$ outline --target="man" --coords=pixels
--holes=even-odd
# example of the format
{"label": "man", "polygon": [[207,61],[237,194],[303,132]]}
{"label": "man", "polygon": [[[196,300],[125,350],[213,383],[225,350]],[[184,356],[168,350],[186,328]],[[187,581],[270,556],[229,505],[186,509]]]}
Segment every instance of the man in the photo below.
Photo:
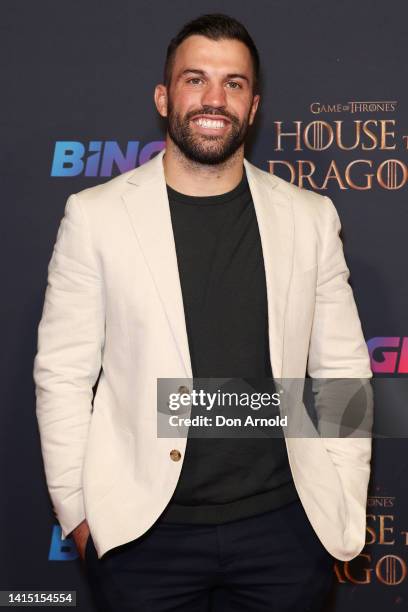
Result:
{"label": "man", "polygon": [[[224,14],[205,15],[187,24],[171,42],[166,57],[164,84],[157,85],[153,97],[158,111],[167,123],[166,148],[143,166],[69,197],[48,270],[48,282],[34,368],[38,418],[47,482],[64,539],[71,533],[105,610],[207,610],[214,589],[223,594],[221,610],[319,611],[333,579],[333,559],[350,560],[360,552],[365,542],[365,512],[371,449],[370,438],[198,439],[157,435],[157,378],[170,379],[173,392],[190,392],[192,387],[177,383],[193,377],[304,378],[371,378],[369,359],[351,289],[339,234],[340,221],[330,198],[299,188],[254,166],[244,158],[244,143],[259,106],[259,56],[250,35],[240,23]],[[95,397],[92,389],[100,375]]]}

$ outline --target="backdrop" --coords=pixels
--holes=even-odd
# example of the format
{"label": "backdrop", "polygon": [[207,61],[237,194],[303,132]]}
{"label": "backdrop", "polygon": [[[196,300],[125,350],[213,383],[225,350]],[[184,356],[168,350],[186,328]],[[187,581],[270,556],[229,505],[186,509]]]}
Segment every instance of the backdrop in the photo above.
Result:
{"label": "backdrop", "polygon": [[[376,376],[405,377],[408,371],[408,283],[405,260],[407,240],[407,195],[408,95],[406,83],[406,27],[408,12],[405,0],[382,2],[378,0],[317,0],[149,1],[134,0],[62,2],[40,0],[23,2],[17,0],[1,4],[1,190],[3,286],[1,329],[2,347],[0,448],[1,458],[0,589],[76,590],[78,610],[95,610],[73,541],[60,542],[60,530],[52,512],[45,481],[36,419],[32,367],[46,283],[47,267],[68,196],[143,163],[163,147],[164,131],[153,103],[153,87],[162,80],[163,61],[168,42],[185,21],[206,12],[226,12],[242,21],[256,40],[263,67],[263,98],[246,156],[259,167],[332,198],[342,221],[344,246],[354,292]],[[366,547],[352,563],[336,563],[336,585],[328,611],[405,610],[408,602],[407,553],[408,538],[407,441],[403,439],[375,440]]]}

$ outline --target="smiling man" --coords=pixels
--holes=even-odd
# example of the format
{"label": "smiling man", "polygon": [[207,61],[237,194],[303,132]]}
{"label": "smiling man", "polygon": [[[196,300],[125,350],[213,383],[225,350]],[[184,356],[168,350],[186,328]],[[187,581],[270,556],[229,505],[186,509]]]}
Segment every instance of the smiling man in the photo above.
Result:
{"label": "smiling man", "polygon": [[[232,23],[214,16],[207,23],[204,18],[195,22],[196,26],[188,25],[173,41],[168,50],[165,72],[165,85],[157,85],[155,92],[155,103],[160,114],[167,119],[166,155],[163,160],[167,184],[174,188],[182,187],[184,193],[194,196],[209,196],[222,194],[237,186],[243,175],[244,143],[249,126],[253,123],[260,97],[257,93],[259,77],[259,58],[254,44],[244,29],[240,31],[241,39],[221,37]],[[198,34],[194,29],[197,25]]]}
{"label": "smiling man", "polygon": [[171,392],[191,393],[176,380],[198,377],[250,380],[259,391],[271,392],[277,378],[332,378],[370,379],[370,363],[343,255],[339,217],[330,198],[300,188],[255,167],[244,158],[244,144],[260,103],[259,58],[254,42],[243,25],[227,15],[210,14],[186,24],[168,46],[163,83],[156,86],[153,101],[167,128],[165,150],[141,167],[69,197],[48,270],[48,282],[34,368],[38,419],[48,486],[64,539],[73,537],[102,610],[159,612],[176,611],[319,612],[332,583],[334,559],[351,560],[362,550],[365,540],[365,513],[371,449],[370,438],[162,437],[157,432],[157,378],[175,380]]}

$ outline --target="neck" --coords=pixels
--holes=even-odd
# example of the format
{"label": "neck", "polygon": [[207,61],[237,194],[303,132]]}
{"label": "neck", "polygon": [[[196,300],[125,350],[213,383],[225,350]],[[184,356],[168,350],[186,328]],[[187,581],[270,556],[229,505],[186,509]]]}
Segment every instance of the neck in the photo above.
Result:
{"label": "neck", "polygon": [[203,196],[220,195],[233,189],[237,186],[241,179],[243,174],[243,169],[244,149],[243,145],[229,158],[225,162],[215,165],[208,165],[199,163],[188,159],[171,139],[167,135],[166,142],[166,149],[163,159],[163,164],[166,183],[175,190],[187,195],[198,196]]}

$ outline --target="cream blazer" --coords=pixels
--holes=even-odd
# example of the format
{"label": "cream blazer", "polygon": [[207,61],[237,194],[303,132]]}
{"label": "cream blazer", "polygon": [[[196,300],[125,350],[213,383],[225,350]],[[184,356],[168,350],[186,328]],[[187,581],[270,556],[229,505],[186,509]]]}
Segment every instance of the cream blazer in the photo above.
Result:
{"label": "cream blazer", "polygon": [[[68,197],[48,267],[48,278],[33,369],[36,395],[36,411],[48,490],[64,539],[86,517],[99,558],[110,549],[139,537],[155,522],[171,498],[179,478],[187,441],[185,436],[166,438],[157,436],[157,378],[174,378],[174,392],[178,392],[177,379],[192,379],[192,375],[183,303],[161,152],[151,160],[100,185],[88,188]],[[265,267],[268,307],[270,357],[274,378],[331,378],[370,379],[372,372],[339,235],[340,219],[330,198],[298,187],[243,160],[258,221]],[[312,526],[325,548],[338,560],[349,560],[358,555],[365,543],[367,490],[370,473],[371,437],[285,437],[290,466],[297,491]],[[101,374],[94,399],[93,386]]]}

